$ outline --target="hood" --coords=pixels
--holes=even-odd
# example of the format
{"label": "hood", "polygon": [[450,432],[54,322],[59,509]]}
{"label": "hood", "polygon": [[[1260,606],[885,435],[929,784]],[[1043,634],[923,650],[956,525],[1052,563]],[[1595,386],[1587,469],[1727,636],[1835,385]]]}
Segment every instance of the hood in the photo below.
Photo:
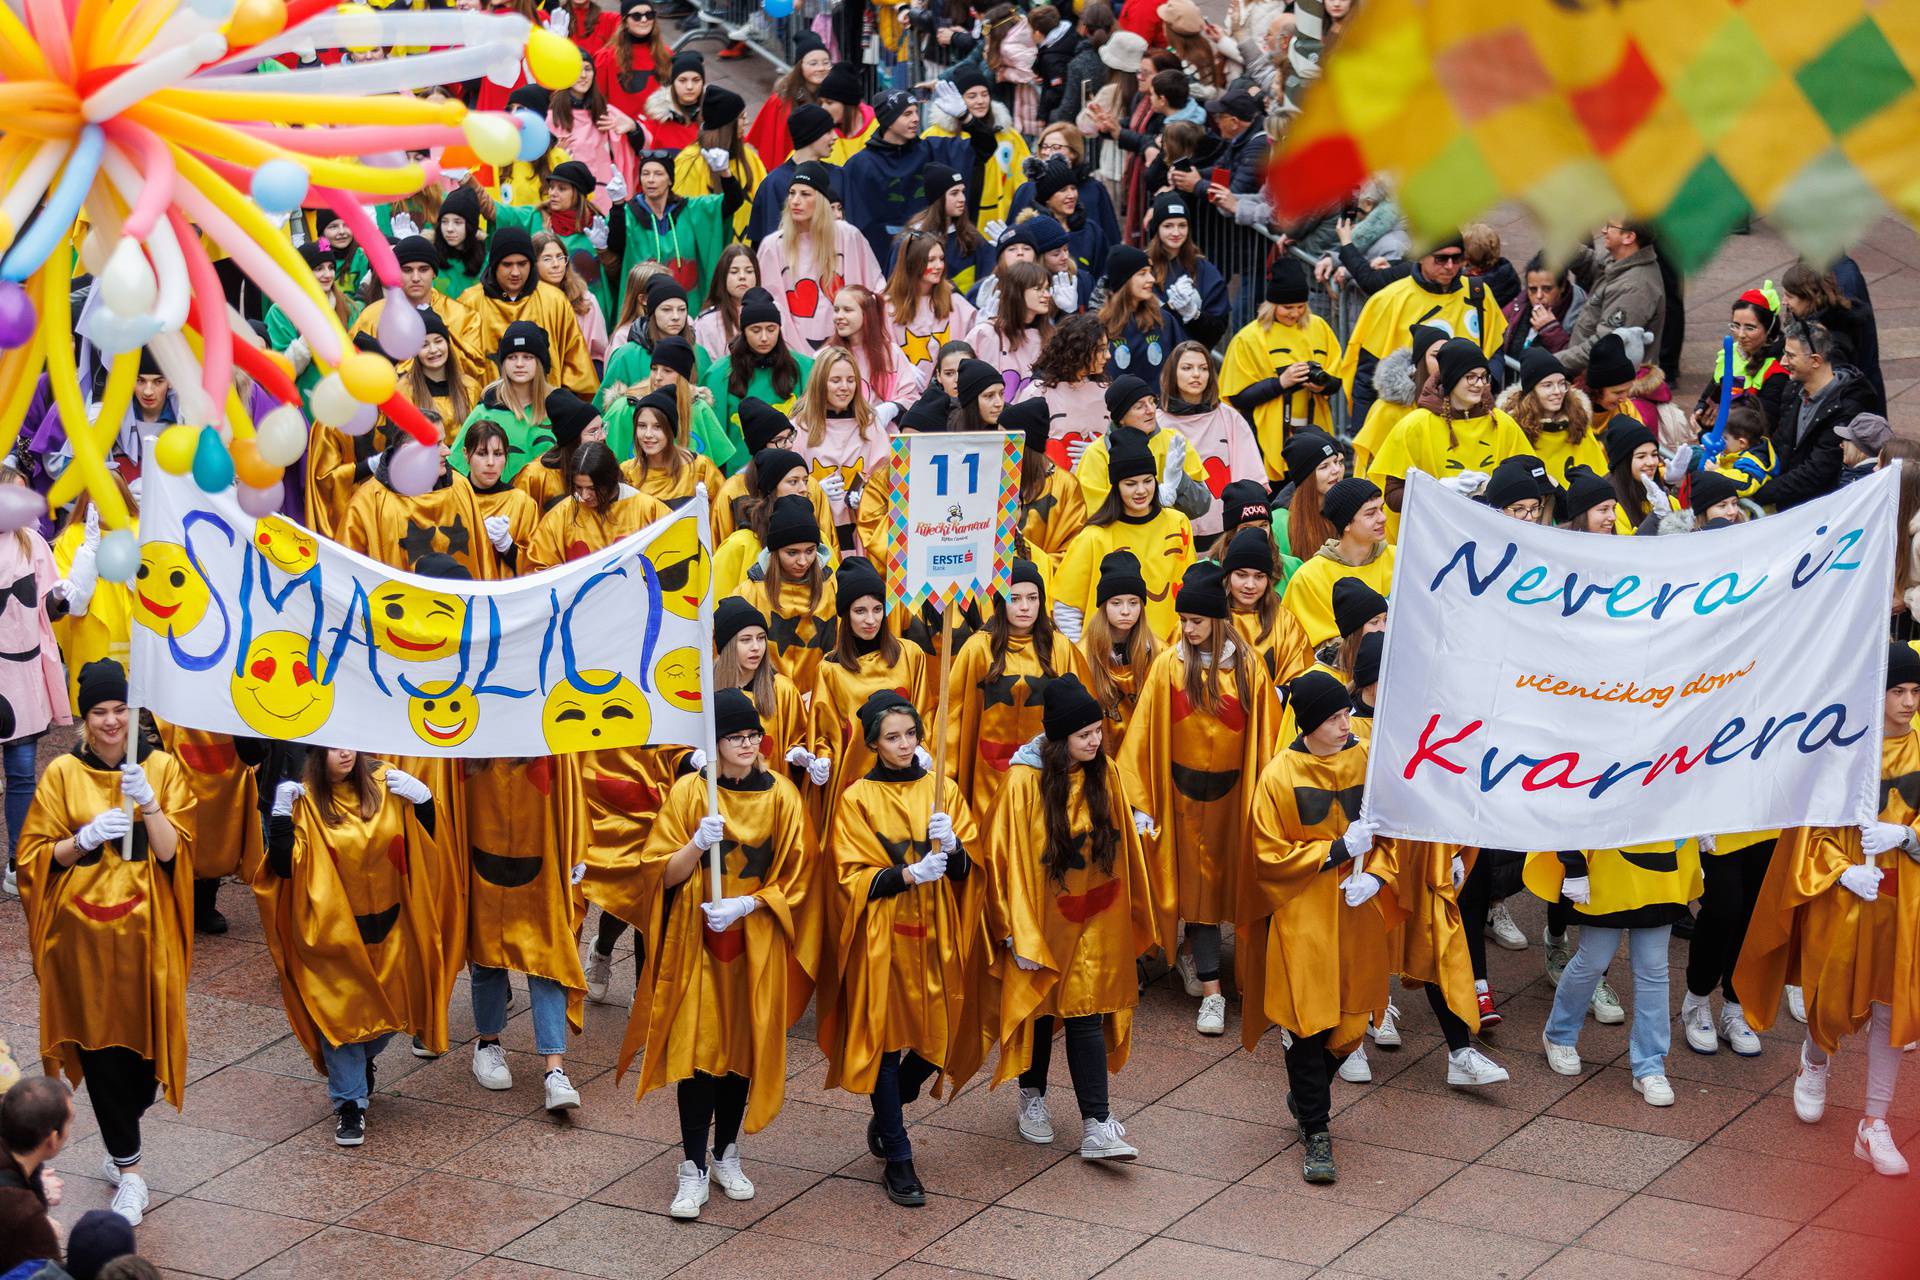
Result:
{"label": "hood", "polygon": [[1373,375],[1373,387],[1379,399],[1398,405],[1411,405],[1415,402],[1416,389],[1414,385],[1411,348],[1404,347],[1390,353],[1376,363]]}
{"label": "hood", "polygon": [[1368,558],[1358,564],[1350,564],[1339,555],[1340,543],[1338,539],[1327,539],[1316,553],[1317,557],[1327,558],[1335,563],[1352,568],[1358,568],[1374,562],[1384,555],[1391,542],[1383,541]]}
{"label": "hood", "polygon": [[1633,398],[1647,400],[1656,404],[1665,404],[1673,398],[1660,367],[1650,364],[1642,368],[1631,385],[1628,394]]}
{"label": "hood", "polygon": [[[1510,416],[1514,414],[1522,393],[1516,382],[1502,391],[1496,402],[1496,407]],[[1577,387],[1570,387],[1568,404],[1577,403],[1584,409],[1590,420],[1592,415],[1591,401],[1584,391]]]}
{"label": "hood", "polygon": [[648,119],[660,123],[678,123],[683,124],[694,123],[691,119],[681,116],[674,107],[670,88],[662,86],[649,93],[645,101],[644,110]]}
{"label": "hood", "polygon": [[1046,737],[1042,732],[1017,748],[1010,759],[1010,765],[1038,769],[1042,767],[1041,746]]}

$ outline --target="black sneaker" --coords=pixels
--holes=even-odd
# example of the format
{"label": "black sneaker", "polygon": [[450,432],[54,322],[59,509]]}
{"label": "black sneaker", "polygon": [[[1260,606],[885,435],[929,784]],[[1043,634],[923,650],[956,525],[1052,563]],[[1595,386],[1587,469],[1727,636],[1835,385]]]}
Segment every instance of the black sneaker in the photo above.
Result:
{"label": "black sneaker", "polygon": [[870,1119],[866,1130],[867,1144],[871,1155],[875,1158],[884,1161],[887,1157],[878,1122],[877,1117]]}
{"label": "black sneaker", "polygon": [[1285,1099],[1288,1112],[1297,1128],[1299,1124],[1300,1116],[1298,1105],[1293,1093],[1289,1090]]}
{"label": "black sneaker", "polygon": [[911,1159],[897,1161],[888,1161],[883,1173],[883,1187],[890,1200],[905,1207],[923,1207],[926,1203],[926,1192],[918,1178]]}
{"label": "black sneaker", "polygon": [[1333,1184],[1336,1180],[1336,1171],[1333,1156],[1330,1135],[1325,1132],[1306,1137],[1303,1170],[1304,1180],[1311,1184]]}
{"label": "black sneaker", "polygon": [[426,1046],[422,1039],[418,1036],[412,1036],[411,1041],[411,1052],[414,1057],[427,1060],[432,1060],[441,1056]]}
{"label": "black sneaker", "polygon": [[196,880],[195,885],[195,900],[194,929],[196,933],[215,936],[224,935],[229,931],[229,921],[218,909],[216,903],[219,880]]}
{"label": "black sneaker", "polygon": [[336,1145],[343,1147],[357,1147],[365,1142],[365,1109],[359,1104],[348,1102],[342,1104],[337,1111],[336,1136]]}

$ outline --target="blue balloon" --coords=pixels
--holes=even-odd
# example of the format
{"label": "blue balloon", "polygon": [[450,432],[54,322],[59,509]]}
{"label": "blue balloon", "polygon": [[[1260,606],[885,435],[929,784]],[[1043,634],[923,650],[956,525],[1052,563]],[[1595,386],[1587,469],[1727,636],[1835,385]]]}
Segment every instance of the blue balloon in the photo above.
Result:
{"label": "blue balloon", "polygon": [[264,163],[254,172],[250,186],[250,193],[255,203],[264,211],[277,217],[285,217],[301,207],[308,193],[310,181],[306,170],[296,162],[284,159],[273,159]]}
{"label": "blue balloon", "polygon": [[763,7],[764,12],[770,17],[776,19],[788,17],[794,12],[794,0],[765,0]]}
{"label": "blue balloon", "polygon": [[229,452],[215,429],[210,426],[203,428],[197,441],[192,466],[192,474],[196,484],[203,492],[214,494],[222,492],[234,483],[235,471]]}
{"label": "blue balloon", "polygon": [[521,128],[521,143],[517,158],[524,162],[532,162],[547,152],[551,146],[551,133],[544,119],[525,109],[514,109],[512,114]]}

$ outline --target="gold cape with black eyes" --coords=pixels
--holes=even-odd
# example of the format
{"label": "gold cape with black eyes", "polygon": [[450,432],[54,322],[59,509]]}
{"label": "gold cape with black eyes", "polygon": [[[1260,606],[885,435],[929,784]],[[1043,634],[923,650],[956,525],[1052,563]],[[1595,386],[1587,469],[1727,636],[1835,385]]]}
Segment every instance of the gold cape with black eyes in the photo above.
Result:
{"label": "gold cape with black eyes", "polygon": [[710,893],[708,862],[703,857],[683,883],[668,887],[663,874],[669,857],[688,843],[709,806],[704,776],[689,773],[676,783],[643,849],[640,906],[618,913],[624,918],[639,918],[647,944],[645,961],[619,1058],[621,1073],[644,1047],[636,1097],[701,1072],[715,1076],[735,1073],[752,1081],[744,1128],[756,1133],[774,1118],[784,1101],[787,1033],[811,997],[818,952],[806,953],[809,932],[817,949],[821,905],[814,897],[817,858],[807,846],[799,795],[786,779],[756,770],[744,783],[719,788],[720,811],[728,830],[722,845],[723,897],[754,895],[760,905],[732,928],[719,934],[709,929],[699,905]]}
{"label": "gold cape with black eyes", "polygon": [[[265,863],[253,880],[266,938],[277,967],[289,1025],[317,1070],[325,1070],[320,1043],[354,1044],[391,1032],[418,1036],[434,1052],[446,1051],[446,995],[464,959],[464,914],[457,932],[443,913],[437,885],[445,876],[431,866],[439,841],[428,842],[411,805],[389,792],[382,779],[386,765],[376,765],[374,773],[379,802],[371,818],[362,818],[349,790],[342,790],[337,824],[323,819],[320,796],[310,793],[294,802],[291,876],[282,879]],[[445,824],[449,806],[435,793],[436,826]]]}
{"label": "gold cape with black eyes", "polygon": [[568,1023],[577,1034],[581,1029],[585,980],[577,942],[584,913],[584,899],[572,881],[572,867],[585,859],[591,832],[581,780],[582,764],[579,755],[556,755],[527,759],[492,759],[467,777],[467,830],[470,843],[467,948],[468,962],[546,978],[567,989]]}
{"label": "gold cape with black eyes", "polygon": [[[1042,693],[1050,681],[1037,658],[1033,639],[1015,637],[1009,641],[1002,675],[990,681],[985,678],[991,666],[991,636],[984,630],[969,638],[953,657],[949,673],[949,699],[946,772],[955,779],[976,813],[990,814],[1004,784],[1014,752],[1042,730]],[[1072,671],[1084,683],[1089,679],[1080,653],[1065,636],[1054,632],[1051,662],[1055,678]]]}
{"label": "gold cape with black eyes", "polygon": [[774,602],[764,581],[749,580],[740,584],[736,594],[760,611],[768,620],[768,656],[799,691],[813,690],[824,655],[833,648],[840,622],[837,611],[835,581],[827,575],[810,607],[806,585],[781,580],[779,600]]}
{"label": "gold cape with black eyes", "polygon": [[1231,670],[1220,672],[1221,706],[1217,715],[1191,703],[1185,687],[1189,662],[1178,645],[1159,654],[1150,667],[1117,764],[1135,806],[1153,817],[1159,829],[1148,856],[1157,879],[1169,886],[1179,918],[1193,924],[1216,924],[1232,920],[1254,786],[1272,752],[1272,731],[1279,718],[1279,702],[1256,659],[1241,648],[1235,655],[1248,663],[1244,676],[1249,702],[1242,706]]}
{"label": "gold cape with black eyes", "polygon": [[[1906,1045],[1920,1038],[1920,862],[1899,849],[1869,859],[1863,854],[1858,827],[1794,829],[1782,832],[1750,922],[1733,979],[1750,1023],[1761,1031],[1774,1024],[1784,984],[1800,984],[1805,995],[1808,1035],[1828,1054],[1836,1053],[1840,1040],[1867,1025],[1873,1001],[1889,1004],[1892,1016],[1890,1044]],[[1912,731],[1883,741],[1879,821],[1912,827],[1920,817],[1920,732]],[[1837,883],[1842,870],[1866,862],[1883,869],[1877,899],[1868,903]]]}
{"label": "gold cape with black eyes", "polygon": [[[1367,749],[1354,740],[1332,756],[1314,756],[1302,743],[1279,750],[1260,777],[1252,812],[1252,863],[1240,883],[1235,974],[1242,991],[1243,1044],[1251,1051],[1271,1024],[1303,1037],[1331,1030],[1329,1047],[1338,1054],[1358,1043],[1369,1021],[1384,1015],[1388,999],[1388,928],[1400,922],[1397,853],[1393,840],[1378,840],[1363,859],[1327,867],[1330,846],[1359,814],[1366,773]],[[1382,878],[1384,889],[1358,908],[1347,906],[1341,885],[1358,868]]]}
{"label": "gold cape with black eyes", "polygon": [[1296,618],[1276,601],[1275,621],[1265,637],[1261,637],[1259,615],[1255,612],[1235,609],[1231,615],[1237,638],[1259,656],[1268,683],[1272,685],[1284,684],[1314,666],[1314,654],[1305,632]]}
{"label": "gold cape with black eyes", "polygon": [[140,759],[159,806],[177,830],[175,857],[164,864],[148,854],[142,819],[136,814],[130,852],[125,841],[111,841],[63,869],[53,859],[53,846],[122,801],[119,771],[91,767],[76,753],[56,758],[41,778],[19,838],[17,876],[40,993],[41,1054],[50,1072],[57,1066],[76,1087],[83,1081],[78,1050],[126,1047],[152,1061],[165,1099],[178,1109],[186,1081],[186,985],[191,958],[194,798],[183,769],[166,753],[147,754]]}
{"label": "gold cape with black eyes", "polygon": [[935,809],[934,778],[927,772],[913,781],[856,780],[840,798],[841,819],[831,850],[834,880],[829,892],[829,940],[838,949],[838,991],[820,1012],[819,1040],[829,1060],[826,1084],[871,1094],[883,1054],[908,1049],[942,1070],[947,1092],[960,1089],[985,1060],[984,1020],[995,948],[986,933],[990,874],[980,860],[984,852],[966,804],[952,780],[945,780],[940,807],[952,820],[955,837],[972,862],[967,879],[958,883],[946,877],[876,900],[870,896],[874,878],[889,867],[911,865],[932,852],[927,823]]}
{"label": "gold cape with black eyes", "polygon": [[215,880],[236,874],[250,881],[265,848],[258,819],[257,786],[254,771],[238,758],[231,735],[173,725],[155,718],[165,750],[180,764],[196,800],[193,848],[194,878]]}
{"label": "gold cape with black eyes", "polygon": [[[1081,769],[1072,770],[1067,803],[1068,826],[1076,842],[1062,879],[1051,878],[1042,862],[1048,843],[1040,767],[1014,764],[987,821],[987,864],[994,892],[989,904],[988,938],[1013,942],[998,949],[995,960],[1000,986],[997,1025],[989,1025],[1001,1051],[992,1082],[996,1087],[1030,1067],[1036,1017],[1104,1014],[1108,1070],[1119,1071],[1130,1053],[1132,1012],[1139,998],[1135,959],[1158,945],[1171,945],[1171,902],[1156,902],[1145,852],[1131,820],[1131,807],[1117,768],[1106,765],[1110,807],[1105,819],[1118,838],[1113,866],[1104,871],[1090,855],[1091,818]],[[1035,970],[1020,969],[1015,954],[1039,965]]]}
{"label": "gold cape with black eyes", "polygon": [[464,476],[451,474],[446,485],[417,496],[400,495],[374,478],[359,484],[336,536],[340,543],[386,566],[413,571],[421,558],[432,553],[445,553],[465,568],[477,581],[501,577],[496,556],[486,534],[477,496]]}
{"label": "gold cape with black eyes", "polygon": [[[1473,1032],[1479,1029],[1478,1000],[1452,870],[1452,858],[1458,853],[1470,873],[1479,851],[1455,845],[1394,840],[1399,875],[1392,885],[1381,892],[1393,894],[1404,919],[1389,931],[1387,943],[1389,969],[1401,977],[1403,986],[1437,985],[1447,1005]],[[1355,725],[1368,723],[1356,716]]]}
{"label": "gold cape with black eyes", "polygon": [[922,720],[922,739],[931,755],[930,736],[937,706],[936,674],[929,672],[926,656],[916,645],[902,641],[897,661],[886,665],[878,652],[858,656],[858,673],[829,658],[821,663],[810,702],[815,742],[812,751],[829,756],[833,769],[822,794],[826,837],[830,840],[840,818],[844,793],[864,777],[877,761],[872,749],[867,745],[858,710],[872,694],[888,688],[903,695],[919,712]]}
{"label": "gold cape with black eyes", "polygon": [[625,491],[603,513],[583,506],[570,495],[562,498],[542,516],[527,547],[525,572],[542,570],[575,560],[602,549],[669,514],[667,508],[657,500],[639,493]]}
{"label": "gold cape with black eyes", "polygon": [[640,859],[651,828],[691,749],[683,746],[648,746],[579,752],[586,809],[591,825],[591,839],[584,859],[589,866],[583,886],[587,899],[636,928],[645,925],[638,915],[643,904],[638,882],[645,875]]}

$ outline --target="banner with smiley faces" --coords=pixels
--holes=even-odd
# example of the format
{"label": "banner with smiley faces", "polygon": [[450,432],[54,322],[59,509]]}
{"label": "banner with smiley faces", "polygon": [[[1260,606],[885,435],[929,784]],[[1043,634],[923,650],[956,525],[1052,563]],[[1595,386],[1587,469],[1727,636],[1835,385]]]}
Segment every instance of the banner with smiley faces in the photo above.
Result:
{"label": "banner with smiley faces", "polygon": [[495,582],[427,578],[390,569],[277,515],[256,519],[242,511],[233,492],[206,495],[191,480],[152,467],[146,481],[139,569],[132,583],[131,681],[134,700],[172,723],[200,729],[384,753],[472,758],[525,756],[703,741],[700,618],[711,584],[707,506],[697,502],[598,552],[541,573]]}

